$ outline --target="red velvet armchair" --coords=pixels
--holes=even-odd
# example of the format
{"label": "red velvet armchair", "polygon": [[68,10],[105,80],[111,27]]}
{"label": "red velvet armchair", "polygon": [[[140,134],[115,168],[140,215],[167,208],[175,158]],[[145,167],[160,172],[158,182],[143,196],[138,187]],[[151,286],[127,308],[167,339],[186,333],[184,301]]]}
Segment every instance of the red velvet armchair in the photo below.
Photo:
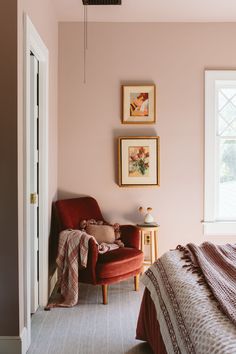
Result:
{"label": "red velvet armchair", "polygon": [[[79,277],[79,282],[89,283],[96,285],[102,285],[103,304],[107,304],[107,290],[109,284],[121,281],[130,277],[134,277],[134,282],[135,290],[138,291],[139,285],[139,275],[142,270],[143,264],[143,253],[139,248],[140,237],[138,229],[132,225],[120,225],[121,239],[125,246],[124,248],[115,249],[104,254],[99,254],[97,246],[93,239],[89,239],[89,248],[87,268],[80,270]],[[77,198],[60,200],[54,203],[54,211],[56,215],[58,226],[57,238],[60,231],[71,228],[72,229],[78,229],[80,222],[84,220],[92,219],[105,221],[103,217],[97,202],[93,197],[81,197]]]}

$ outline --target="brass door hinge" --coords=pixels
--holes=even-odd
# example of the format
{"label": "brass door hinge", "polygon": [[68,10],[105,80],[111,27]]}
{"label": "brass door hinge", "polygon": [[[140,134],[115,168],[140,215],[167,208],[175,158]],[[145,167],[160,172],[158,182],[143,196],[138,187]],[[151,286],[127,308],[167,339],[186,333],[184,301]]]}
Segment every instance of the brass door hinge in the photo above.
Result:
{"label": "brass door hinge", "polygon": [[38,197],[37,193],[31,193],[30,196],[30,203],[33,204],[37,204],[38,198]]}

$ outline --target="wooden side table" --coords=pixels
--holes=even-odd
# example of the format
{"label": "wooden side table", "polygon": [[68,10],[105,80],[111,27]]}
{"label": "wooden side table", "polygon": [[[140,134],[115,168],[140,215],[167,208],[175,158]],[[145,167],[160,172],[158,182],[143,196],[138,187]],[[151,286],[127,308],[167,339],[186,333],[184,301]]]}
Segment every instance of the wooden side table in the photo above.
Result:
{"label": "wooden side table", "polygon": [[[158,229],[159,225],[153,225],[137,224],[140,234],[140,248],[144,253],[144,247],[145,245],[149,246],[149,253],[150,257],[149,260],[144,261],[144,265],[149,265],[153,264],[158,257],[158,235],[157,237]],[[145,239],[148,240],[147,236],[149,235],[149,242],[145,244]]]}

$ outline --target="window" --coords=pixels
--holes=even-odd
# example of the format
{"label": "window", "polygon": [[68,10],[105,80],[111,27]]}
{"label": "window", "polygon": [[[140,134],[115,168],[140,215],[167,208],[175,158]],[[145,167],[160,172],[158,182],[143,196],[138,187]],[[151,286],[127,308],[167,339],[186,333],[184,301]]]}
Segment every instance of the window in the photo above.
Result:
{"label": "window", "polygon": [[205,189],[204,234],[223,234],[227,235],[232,234],[236,234],[236,71],[206,71],[205,74]]}

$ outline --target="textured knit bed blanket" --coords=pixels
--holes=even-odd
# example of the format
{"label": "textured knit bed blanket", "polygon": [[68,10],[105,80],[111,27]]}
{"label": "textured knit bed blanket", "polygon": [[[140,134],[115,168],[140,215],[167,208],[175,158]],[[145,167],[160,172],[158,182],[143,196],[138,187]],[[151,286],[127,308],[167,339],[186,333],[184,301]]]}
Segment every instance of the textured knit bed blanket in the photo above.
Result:
{"label": "textured knit bed blanket", "polygon": [[214,296],[225,313],[232,321],[236,326],[236,245],[227,244],[225,245],[215,245],[209,242],[205,242],[200,246],[190,243],[186,247],[178,246],[178,249],[183,251],[184,255],[183,258],[189,263],[184,266],[188,269],[199,274],[201,278],[201,280],[206,282],[210,288]]}
{"label": "textured knit bed blanket", "polygon": [[186,259],[182,259],[184,255],[183,250],[174,250],[166,253],[155,262],[143,275],[142,281],[149,290],[157,312],[157,319],[159,323],[162,336],[168,354],[179,353],[183,354],[187,353],[206,354],[218,353],[221,354],[236,354],[236,326],[223,311],[217,300],[213,298],[212,292],[206,282],[199,284],[199,276],[198,272],[187,271],[190,269],[186,265]]}

